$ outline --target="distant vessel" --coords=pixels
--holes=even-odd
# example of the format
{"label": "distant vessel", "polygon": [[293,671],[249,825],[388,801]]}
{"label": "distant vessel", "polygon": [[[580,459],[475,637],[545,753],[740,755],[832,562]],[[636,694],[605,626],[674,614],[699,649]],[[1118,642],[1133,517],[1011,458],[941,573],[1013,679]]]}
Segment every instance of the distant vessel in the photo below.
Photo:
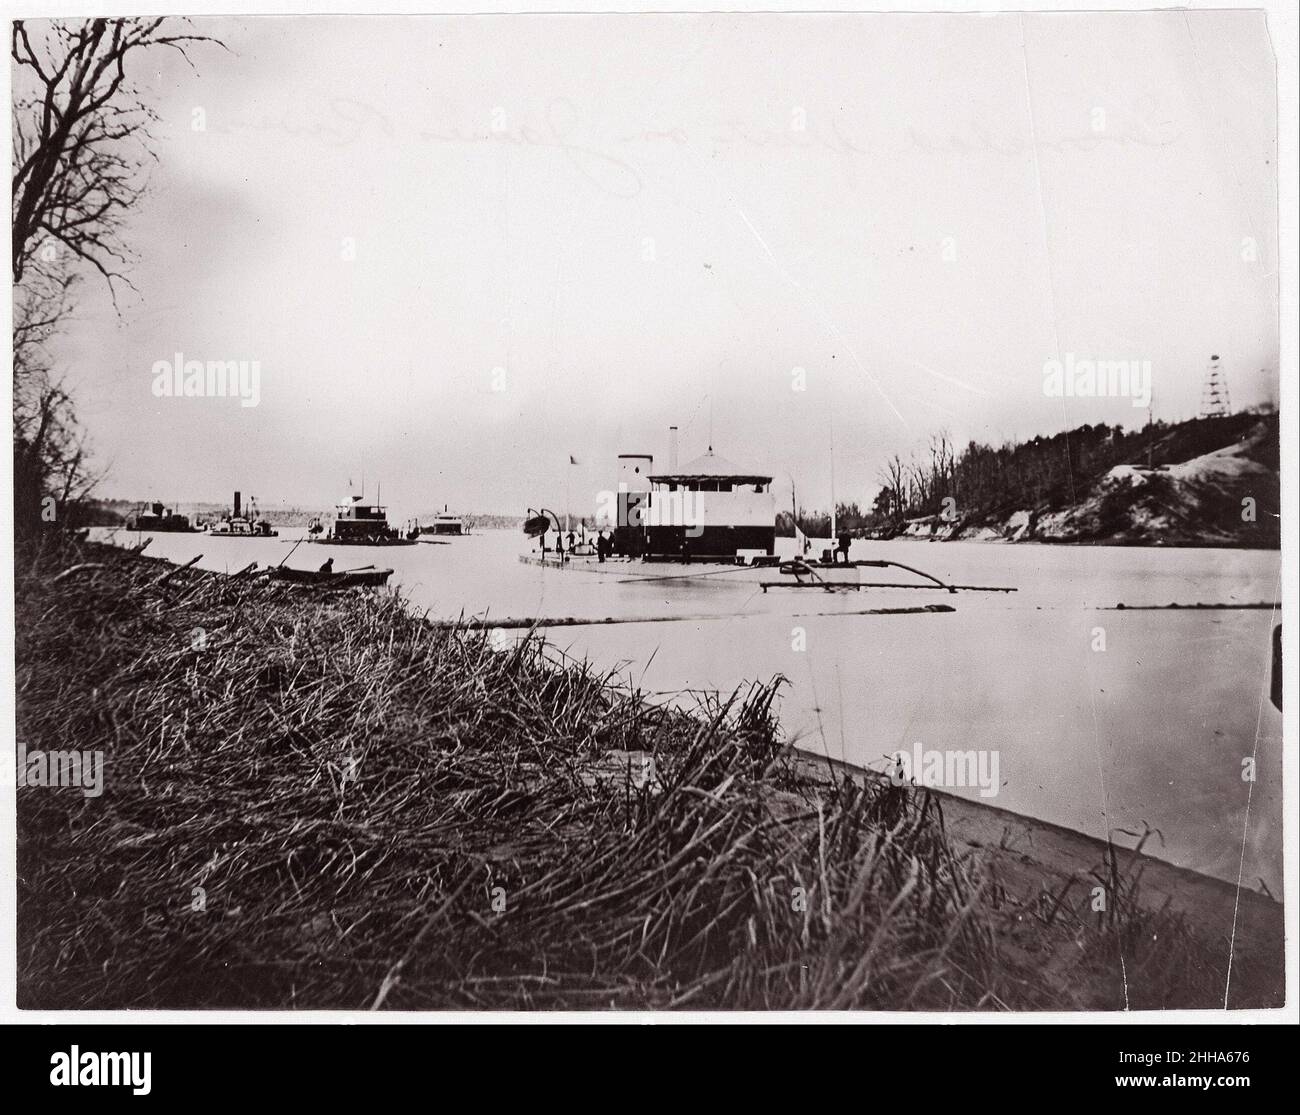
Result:
{"label": "distant vessel", "polygon": [[250,499],[247,516],[241,512],[241,493],[235,490],[232,512],[224,516],[209,528],[209,534],[217,536],[247,538],[263,537],[262,538],[276,537],[279,533],[272,529],[270,523],[258,515],[254,501]]}
{"label": "distant vessel", "polygon": [[126,519],[126,529],[136,531],[174,532],[178,533],[197,532],[198,528],[192,525],[188,517],[174,512],[159,502],[154,502],[146,507],[142,507]]}
{"label": "distant vessel", "polygon": [[460,516],[449,513],[445,504],[444,512],[436,515],[433,522],[419,527],[419,533],[425,535],[437,535],[458,536],[466,533],[463,521]]}
{"label": "distant vessel", "polygon": [[338,545],[414,545],[416,540],[402,535],[400,531],[389,524],[385,507],[379,504],[364,503],[364,495],[351,495],[337,505],[335,517],[328,533],[322,527],[319,535],[310,541]]}

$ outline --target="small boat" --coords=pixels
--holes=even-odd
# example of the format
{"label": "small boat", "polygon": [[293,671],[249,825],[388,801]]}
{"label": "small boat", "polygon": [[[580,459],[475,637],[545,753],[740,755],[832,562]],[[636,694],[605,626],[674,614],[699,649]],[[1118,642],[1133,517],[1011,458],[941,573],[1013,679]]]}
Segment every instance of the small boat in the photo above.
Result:
{"label": "small boat", "polygon": [[267,571],[271,579],[294,584],[301,584],[327,588],[381,587],[385,585],[392,574],[393,569],[361,569],[336,572],[325,572],[317,570],[306,570],[283,567],[274,567]]}

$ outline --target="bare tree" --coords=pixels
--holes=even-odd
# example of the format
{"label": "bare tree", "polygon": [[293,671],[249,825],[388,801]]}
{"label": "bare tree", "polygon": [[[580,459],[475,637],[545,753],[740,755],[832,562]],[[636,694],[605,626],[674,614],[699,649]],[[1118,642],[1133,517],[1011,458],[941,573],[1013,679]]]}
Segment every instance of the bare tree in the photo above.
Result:
{"label": "bare tree", "polygon": [[20,536],[33,532],[47,516],[51,499],[60,508],[87,494],[97,478],[87,467],[87,441],[78,423],[71,394],[52,365],[47,342],[68,319],[80,270],[88,267],[104,278],[116,303],[115,282],[129,283],[122,271],[131,257],[122,237],[126,216],[145,190],[145,163],[153,157],[149,127],[158,117],[128,78],[128,60],[155,48],[175,50],[187,58],[187,45],[216,41],[187,31],[185,22],[160,19],[97,19],[79,23],[14,21],[12,28],[13,140],[12,221],[15,526]]}
{"label": "bare tree", "polygon": [[15,296],[13,427],[14,455],[14,520],[20,534],[30,533],[40,522],[63,521],[54,515],[88,494],[99,478],[87,466],[88,448],[85,434],[78,422],[72,397],[54,370],[43,342],[66,316],[71,278],[60,274]]}
{"label": "bare tree", "polygon": [[52,20],[35,31],[22,19],[12,24],[13,101],[12,262],[14,282],[21,282],[47,237],[102,274],[109,283],[125,279],[120,269],[129,257],[121,238],[122,220],[144,188],[143,165],[152,155],[149,128],[157,115],[128,78],[127,60],[152,48],[173,49],[186,56],[186,46],[209,38],[170,28],[173,21],[158,19],[96,19],[73,25]]}
{"label": "bare tree", "polygon": [[904,516],[906,507],[906,498],[904,490],[906,467],[897,453],[886,461],[878,478],[884,492],[888,493],[888,504],[892,505],[891,518],[898,520]]}
{"label": "bare tree", "polygon": [[925,509],[929,512],[935,512],[945,497],[954,495],[955,481],[953,452],[950,435],[947,429],[943,429],[931,436],[929,447],[930,460],[928,485],[931,506]]}

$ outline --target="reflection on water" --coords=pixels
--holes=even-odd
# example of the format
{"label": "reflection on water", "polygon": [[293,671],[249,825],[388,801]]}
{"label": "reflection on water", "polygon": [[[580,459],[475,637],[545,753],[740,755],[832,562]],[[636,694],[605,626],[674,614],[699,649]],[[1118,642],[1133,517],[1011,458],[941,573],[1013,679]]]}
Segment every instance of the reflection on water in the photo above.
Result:
{"label": "reflection on water", "polygon": [[[774,571],[737,570],[683,582],[673,567],[557,571],[521,564],[522,535],[494,531],[441,544],[379,549],[294,543],[292,527],[278,539],[235,540],[195,535],[157,535],[147,552],[179,561],[202,552],[204,568],[233,571],[255,560],[313,569],[331,554],[337,570],[372,564],[395,569],[393,581],[412,602],[438,616],[636,618],[644,623],[554,628],[551,642],[606,669],[622,665],[640,687],[667,696],[690,690],[730,691],[747,681],[786,677],[780,708],[784,730],[808,750],[879,768],[895,749],[997,749],[1002,787],[990,803],[1097,836],[1119,829],[1159,829],[1149,848],[1158,856],[1216,876],[1254,886],[1261,877],[1276,896],[1281,894],[1281,717],[1267,700],[1271,610],[1113,610],[1115,606],[1261,602],[1281,599],[1277,552],[908,542],[854,543],[853,557],[898,560],[954,583],[1017,586],[1011,595],[880,589],[843,593],[763,591],[758,582],[783,579]],[[954,614],[854,615],[864,609],[951,603]],[[866,580],[910,581],[896,570],[862,570]],[[1243,758],[1255,756],[1254,785],[1242,780]]]}

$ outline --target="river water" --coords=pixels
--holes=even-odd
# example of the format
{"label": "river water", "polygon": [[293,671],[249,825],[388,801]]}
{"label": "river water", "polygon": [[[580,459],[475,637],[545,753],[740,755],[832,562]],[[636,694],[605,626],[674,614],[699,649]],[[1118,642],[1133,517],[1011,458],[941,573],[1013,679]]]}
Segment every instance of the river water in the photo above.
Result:
{"label": "river water", "polygon": [[[882,770],[895,750],[996,752],[999,784],[993,797],[972,786],[949,791],[1095,836],[1157,829],[1146,849],[1162,859],[1250,887],[1263,883],[1280,899],[1282,869],[1281,716],[1268,700],[1273,610],[1187,610],[1190,604],[1248,604],[1280,600],[1280,556],[1268,551],[1019,545],[979,543],[855,542],[851,556],[904,562],[952,583],[1016,587],[1013,594],[891,589],[838,593],[760,589],[759,580],[786,580],[774,571],[720,571],[690,580],[673,579],[676,567],[540,568],[517,561],[527,542],[515,532],[487,532],[446,543],[379,549],[302,544],[288,558],[289,565],[313,569],[331,554],[338,570],[374,563],[395,569],[393,584],[416,605],[439,617],[630,619],[639,622],[552,627],[547,638],[560,650],[621,674],[651,697],[690,701],[701,692],[727,694],[745,683],[785,677],[778,708],[785,733],[807,751]],[[201,535],[155,535],[148,553],[182,562],[202,553],[201,567],[232,572],[254,561],[275,565],[289,553],[300,529],[284,528],[280,539],[235,540]],[[942,603],[956,608],[952,613],[881,615],[864,611]],[[862,580],[912,582],[917,578],[896,570],[861,570]],[[1252,758],[1255,780],[1242,776]]]}

